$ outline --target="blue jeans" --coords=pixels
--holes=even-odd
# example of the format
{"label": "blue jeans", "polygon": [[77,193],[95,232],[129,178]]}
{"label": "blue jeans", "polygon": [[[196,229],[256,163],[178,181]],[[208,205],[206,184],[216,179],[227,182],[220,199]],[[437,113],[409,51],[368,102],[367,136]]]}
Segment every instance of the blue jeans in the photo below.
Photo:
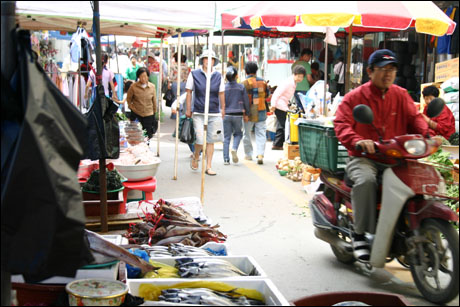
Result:
{"label": "blue jeans", "polygon": [[266,121],[253,122],[249,121],[244,123],[244,135],[243,140],[245,155],[252,157],[253,153],[253,150],[251,134],[252,128],[255,127],[256,154],[256,157],[260,155],[264,156],[265,147],[266,143]]}
{"label": "blue jeans", "polygon": [[233,147],[232,149],[237,151],[241,140],[243,136],[243,132],[242,128],[243,124],[243,116],[226,115],[223,122],[224,134],[223,151],[224,161],[230,161],[229,155],[229,151],[230,143],[232,135],[233,135]]}

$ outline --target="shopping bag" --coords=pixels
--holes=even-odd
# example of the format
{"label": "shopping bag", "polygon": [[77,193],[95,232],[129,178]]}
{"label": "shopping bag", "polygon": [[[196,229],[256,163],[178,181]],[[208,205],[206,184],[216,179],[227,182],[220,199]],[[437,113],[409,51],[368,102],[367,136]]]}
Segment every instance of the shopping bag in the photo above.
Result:
{"label": "shopping bag", "polygon": [[183,123],[182,128],[180,131],[179,137],[180,141],[189,144],[193,144],[195,141],[195,133],[193,125],[193,120],[190,118],[186,118]]}
{"label": "shopping bag", "polygon": [[277,119],[275,115],[271,115],[267,117],[266,122],[267,131],[274,132],[276,132],[277,128]]}

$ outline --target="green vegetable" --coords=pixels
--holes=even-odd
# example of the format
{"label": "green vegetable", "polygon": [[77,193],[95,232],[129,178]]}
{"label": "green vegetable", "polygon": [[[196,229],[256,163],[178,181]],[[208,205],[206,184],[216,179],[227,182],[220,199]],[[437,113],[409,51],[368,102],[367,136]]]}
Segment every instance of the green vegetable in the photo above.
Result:
{"label": "green vegetable", "polygon": [[[107,191],[117,190],[123,187],[122,182],[121,183],[122,178],[118,171],[114,170],[112,171],[107,171],[106,173],[107,187]],[[99,178],[99,170],[94,170],[91,174],[89,179],[88,180],[81,188],[85,191],[89,191],[98,192],[100,191]]]}
{"label": "green vegetable", "polygon": [[114,115],[116,115],[116,118],[120,121],[128,121],[128,120],[127,116],[123,113],[118,113],[118,112]]}
{"label": "green vegetable", "polygon": [[[450,157],[450,153],[443,151],[440,147],[437,152],[427,158],[427,160],[436,164],[440,164],[441,166],[436,168],[438,169],[438,170],[447,182],[451,182],[452,180],[452,175],[451,171],[453,167],[453,164],[449,158]],[[441,167],[444,166],[446,167]]]}
{"label": "green vegetable", "polygon": [[460,133],[456,132],[454,133],[450,136],[449,140],[448,140],[451,145],[458,146],[459,144],[459,134]]}

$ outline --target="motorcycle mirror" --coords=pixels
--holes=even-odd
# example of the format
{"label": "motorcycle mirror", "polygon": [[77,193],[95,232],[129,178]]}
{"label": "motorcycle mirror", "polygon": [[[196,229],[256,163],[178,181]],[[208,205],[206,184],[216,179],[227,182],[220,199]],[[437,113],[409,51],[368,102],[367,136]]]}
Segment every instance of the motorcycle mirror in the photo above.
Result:
{"label": "motorcycle mirror", "polygon": [[353,116],[356,121],[363,124],[372,124],[374,116],[373,117],[373,112],[369,106],[362,104],[355,106],[353,110]]}
{"label": "motorcycle mirror", "polygon": [[436,117],[442,112],[445,105],[445,103],[443,99],[439,98],[435,98],[428,104],[427,111],[427,116],[431,118]]}

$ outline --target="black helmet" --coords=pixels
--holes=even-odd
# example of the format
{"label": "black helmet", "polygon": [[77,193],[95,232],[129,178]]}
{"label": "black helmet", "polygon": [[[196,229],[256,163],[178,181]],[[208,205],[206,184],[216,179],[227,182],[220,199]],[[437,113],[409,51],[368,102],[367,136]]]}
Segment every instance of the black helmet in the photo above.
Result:
{"label": "black helmet", "polygon": [[226,74],[226,78],[230,83],[230,81],[234,81],[237,75],[237,71],[236,70],[233,66],[229,66],[228,68],[227,66]]}

